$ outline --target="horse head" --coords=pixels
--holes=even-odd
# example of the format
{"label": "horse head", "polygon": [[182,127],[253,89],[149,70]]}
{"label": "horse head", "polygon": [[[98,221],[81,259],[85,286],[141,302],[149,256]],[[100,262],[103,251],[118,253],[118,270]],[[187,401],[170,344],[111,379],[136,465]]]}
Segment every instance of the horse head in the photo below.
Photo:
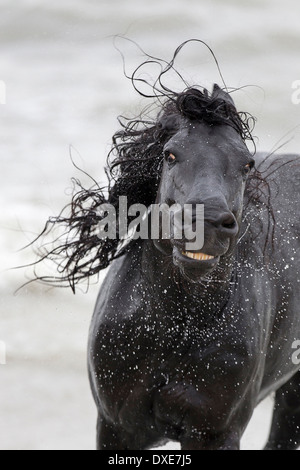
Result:
{"label": "horse head", "polygon": [[187,241],[184,237],[180,240],[172,239],[155,241],[156,247],[165,252],[173,255],[174,264],[179,267],[183,274],[193,280],[203,277],[215,269],[221,259],[226,259],[233,251],[238,239],[243,209],[243,200],[247,177],[255,163],[244,141],[241,122],[230,95],[215,85],[212,95],[192,88],[179,95],[176,102],[167,107],[160,119],[161,126],[167,128],[170,136],[163,145],[163,156],[164,160],[156,199],[156,203],[192,208],[193,213],[191,217],[194,226],[197,221],[196,208],[198,204],[204,205],[204,244],[202,248],[190,251],[185,248]]}

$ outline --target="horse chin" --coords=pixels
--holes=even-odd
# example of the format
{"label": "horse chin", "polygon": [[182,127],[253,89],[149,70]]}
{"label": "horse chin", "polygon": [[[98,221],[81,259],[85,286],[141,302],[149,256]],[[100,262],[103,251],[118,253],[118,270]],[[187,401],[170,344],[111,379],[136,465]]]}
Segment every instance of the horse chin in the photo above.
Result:
{"label": "horse chin", "polygon": [[206,279],[206,275],[202,276],[196,275],[196,273],[192,272],[188,272],[187,270],[181,269],[180,270],[181,276],[187,281],[191,284],[198,284],[205,280]]}

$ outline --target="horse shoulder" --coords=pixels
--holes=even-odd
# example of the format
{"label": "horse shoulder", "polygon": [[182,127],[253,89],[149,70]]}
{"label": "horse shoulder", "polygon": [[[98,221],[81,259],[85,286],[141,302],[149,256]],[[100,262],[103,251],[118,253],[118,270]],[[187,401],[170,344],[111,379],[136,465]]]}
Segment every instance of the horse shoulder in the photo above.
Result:
{"label": "horse shoulder", "polygon": [[123,320],[133,315],[141,303],[142,295],[138,287],[141,281],[141,249],[137,247],[113,262],[101,286],[94,311],[92,326],[110,323],[119,323]]}

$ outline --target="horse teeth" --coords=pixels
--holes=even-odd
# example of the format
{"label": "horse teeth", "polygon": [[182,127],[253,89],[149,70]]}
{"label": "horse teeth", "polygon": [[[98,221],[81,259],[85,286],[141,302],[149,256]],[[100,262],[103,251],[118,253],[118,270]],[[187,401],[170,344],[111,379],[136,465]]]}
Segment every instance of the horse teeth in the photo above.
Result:
{"label": "horse teeth", "polygon": [[214,259],[214,256],[212,256],[202,253],[198,253],[188,252],[184,251],[183,253],[186,257],[197,260],[202,261]]}

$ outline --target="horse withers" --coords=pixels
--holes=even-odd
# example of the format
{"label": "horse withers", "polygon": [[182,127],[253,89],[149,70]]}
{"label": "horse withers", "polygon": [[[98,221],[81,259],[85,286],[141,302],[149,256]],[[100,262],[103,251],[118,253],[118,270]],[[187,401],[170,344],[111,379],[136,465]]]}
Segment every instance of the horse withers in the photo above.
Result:
{"label": "horse withers", "polygon": [[212,94],[194,87],[168,97],[155,121],[130,124],[116,135],[114,140],[117,157],[110,167],[119,170],[112,180],[109,199],[118,210],[118,196],[128,196],[129,203],[142,203],[149,207],[152,203],[204,205],[204,244],[200,251],[186,250],[185,239],[132,240],[120,253],[110,239],[103,252],[112,264],[100,291],[90,329],[89,346],[89,371],[92,390],[98,410],[97,449],[118,450],[151,448],[171,439],[180,442],[182,450],[239,450],[241,438],[257,404],[274,390],[276,395],[273,423],[266,449],[296,449],[300,444],[300,380],[299,367],[292,359],[294,342],[300,339],[299,291],[300,273],[298,258],[300,226],[299,219],[300,159],[295,155],[251,155],[245,142],[250,135],[249,122],[236,109],[230,94],[215,86]]}

